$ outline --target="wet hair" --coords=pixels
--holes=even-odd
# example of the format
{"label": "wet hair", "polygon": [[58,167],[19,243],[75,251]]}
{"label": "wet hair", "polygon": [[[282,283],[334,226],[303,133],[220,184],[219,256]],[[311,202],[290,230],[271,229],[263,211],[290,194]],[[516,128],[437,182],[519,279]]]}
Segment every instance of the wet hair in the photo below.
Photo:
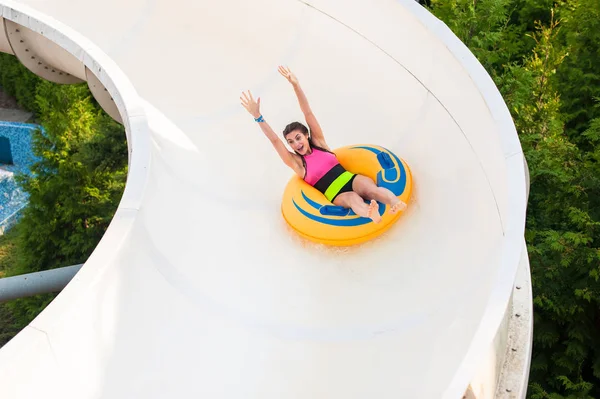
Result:
{"label": "wet hair", "polygon": [[312,136],[309,132],[309,129],[305,125],[300,122],[292,122],[285,127],[283,131],[283,136],[285,140],[287,135],[297,130],[306,136],[307,136],[309,144],[311,148],[315,148],[319,150],[327,152],[332,152],[325,149],[314,144],[312,140]]}
{"label": "wet hair", "polygon": [[285,139],[287,135],[294,131],[298,130],[306,136],[309,136],[309,131],[307,127],[303,124],[299,122],[293,122],[289,124],[288,124],[283,131],[283,136]]}

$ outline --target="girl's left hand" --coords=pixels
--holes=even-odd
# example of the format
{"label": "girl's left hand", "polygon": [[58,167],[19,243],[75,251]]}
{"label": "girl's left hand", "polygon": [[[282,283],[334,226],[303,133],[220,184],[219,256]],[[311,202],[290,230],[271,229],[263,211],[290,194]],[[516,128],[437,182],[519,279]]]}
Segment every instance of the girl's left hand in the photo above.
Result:
{"label": "girl's left hand", "polygon": [[248,94],[242,91],[242,97],[240,97],[241,103],[248,112],[256,119],[261,115],[260,110],[260,97],[255,101],[250,91],[248,89]]}

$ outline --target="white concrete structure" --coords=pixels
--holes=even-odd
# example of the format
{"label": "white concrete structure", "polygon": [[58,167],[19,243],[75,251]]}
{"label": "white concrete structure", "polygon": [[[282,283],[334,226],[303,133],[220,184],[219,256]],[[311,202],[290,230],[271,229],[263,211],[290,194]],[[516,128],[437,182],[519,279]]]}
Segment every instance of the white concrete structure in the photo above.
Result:
{"label": "white concrete structure", "polygon": [[[509,112],[491,79],[473,56],[445,26],[414,1],[258,0],[251,1],[149,0],[114,1],[0,0],[5,36],[0,35],[0,49],[15,54],[27,67],[49,80],[64,83],[87,82],[103,108],[126,126],[130,152],[128,185],[113,222],[96,250],[74,279],[48,308],[0,351],[0,398],[461,398],[467,389],[478,398],[494,397],[496,391],[522,398],[528,371],[531,319],[520,327],[523,357],[512,370],[517,386],[503,387],[508,379],[499,377],[507,349],[517,270],[528,281],[527,258],[523,241],[527,183],[522,151]],[[281,193],[291,175],[238,100],[246,88],[261,98],[264,117],[277,129],[301,116],[292,88],[277,72],[278,64],[288,64],[298,76],[332,147],[368,142],[387,147],[409,162],[415,182],[414,198],[407,212],[387,234],[358,248],[333,249],[301,241],[287,228],[280,212]],[[530,310],[530,296],[524,295],[518,304]]]}

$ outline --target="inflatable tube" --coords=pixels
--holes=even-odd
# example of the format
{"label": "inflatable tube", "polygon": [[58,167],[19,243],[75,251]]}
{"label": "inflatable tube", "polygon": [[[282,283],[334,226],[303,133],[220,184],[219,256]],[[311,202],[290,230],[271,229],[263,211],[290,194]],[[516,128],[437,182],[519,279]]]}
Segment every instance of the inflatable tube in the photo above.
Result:
{"label": "inflatable tube", "polygon": [[[299,177],[295,175],[288,183],[285,189],[282,201],[282,214],[287,223],[300,235],[312,241],[329,245],[340,246],[348,246],[365,242],[378,236],[390,228],[403,212],[391,213],[387,205],[379,203],[379,211],[382,216],[381,222],[376,224],[370,219],[357,216],[352,210],[337,206],[328,201],[323,194]],[[339,161],[346,170],[372,178],[378,185],[388,188],[408,205],[412,189],[412,177],[408,165],[393,153],[385,148],[373,145],[355,145],[340,148],[334,151]]]}

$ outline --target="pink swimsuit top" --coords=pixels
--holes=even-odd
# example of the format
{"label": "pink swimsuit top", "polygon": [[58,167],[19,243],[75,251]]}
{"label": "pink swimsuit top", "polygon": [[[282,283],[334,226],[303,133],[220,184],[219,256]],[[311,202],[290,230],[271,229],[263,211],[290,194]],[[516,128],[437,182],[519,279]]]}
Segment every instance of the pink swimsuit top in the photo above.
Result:
{"label": "pink swimsuit top", "polygon": [[329,152],[323,151],[313,147],[311,154],[304,156],[305,162],[305,174],[304,179],[309,185],[313,186],[328,172],[339,163],[335,155]]}

